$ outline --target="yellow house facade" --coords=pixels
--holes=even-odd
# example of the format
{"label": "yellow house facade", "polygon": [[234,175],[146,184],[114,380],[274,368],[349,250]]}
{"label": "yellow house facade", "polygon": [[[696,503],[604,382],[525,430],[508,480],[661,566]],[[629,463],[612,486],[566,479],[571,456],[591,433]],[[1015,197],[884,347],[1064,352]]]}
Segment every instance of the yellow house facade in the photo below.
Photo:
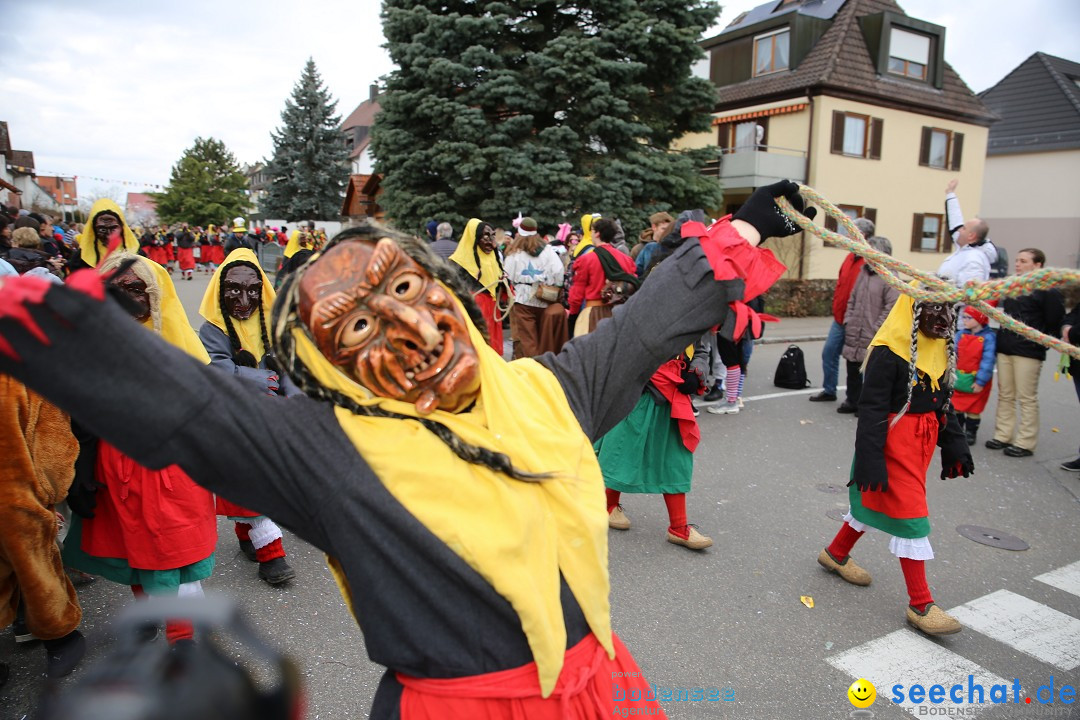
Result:
{"label": "yellow house facade", "polygon": [[[758,187],[787,177],[815,188],[851,217],[867,216],[877,224],[877,234],[891,239],[894,256],[920,269],[935,270],[953,249],[944,214],[945,185],[952,179],[960,181],[957,193],[966,216],[979,215],[988,127],[994,118],[943,60],[944,29],[907,17],[892,0],[826,0],[805,4],[788,0],[774,0],[736,19],[722,34],[702,43],[711,56],[710,76],[719,87],[712,132],[683,137],[680,147],[717,147],[717,161],[705,169],[724,186],[724,207],[712,209],[719,214],[734,211]],[[846,253],[805,232],[776,245],[775,252],[789,268],[788,277],[802,279],[835,278]],[[927,61],[912,71],[913,60],[898,64],[897,53]],[[902,46],[915,37],[915,50]]]}

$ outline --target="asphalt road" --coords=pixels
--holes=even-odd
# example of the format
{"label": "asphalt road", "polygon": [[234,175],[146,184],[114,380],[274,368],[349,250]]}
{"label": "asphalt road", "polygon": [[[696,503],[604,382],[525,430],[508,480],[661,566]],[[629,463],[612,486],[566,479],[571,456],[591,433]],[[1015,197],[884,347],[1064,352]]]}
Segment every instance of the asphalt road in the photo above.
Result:
{"label": "asphalt road", "polygon": [[[904,579],[883,535],[867,533],[852,554],[875,577],[871,587],[854,587],[823,571],[814,561],[840,525],[826,514],[846,509],[845,485],[853,447],[855,418],[835,413],[835,404],[807,403],[808,392],[782,391],[772,386],[772,373],[785,345],[772,343],[755,349],[746,388],[747,405],[739,415],[699,417],[703,438],[695,457],[694,489],[688,498],[689,518],[716,541],[711,549],[697,553],[665,543],[666,513],[660,496],[623,496],[633,529],[610,534],[613,623],[652,684],[668,688],[718,688],[730,701],[663,701],[669,718],[840,718],[853,713],[846,689],[860,675],[877,685],[878,699],[870,709],[878,719],[910,716],[888,699],[893,685],[966,683],[970,671],[977,681],[997,677],[1021,683],[1019,705],[909,705],[909,712],[983,718],[1080,717],[1075,705],[1023,704],[1044,683],[1080,685],[1080,476],[1057,468],[1078,453],[1077,399],[1067,378],[1055,383],[1051,367],[1044,368],[1040,389],[1042,430],[1035,458],[1013,459],[983,448],[996,405],[992,399],[975,453],[976,475],[966,480],[939,481],[936,459],[928,482],[936,559],[927,564],[934,599],[947,610],[964,604],[969,627],[958,635],[932,641],[906,628]],[[299,663],[306,687],[309,718],[365,717],[382,670],[367,659],[362,637],[342,602],[318,551],[287,534],[286,546],[299,577],[286,587],[270,588],[256,578],[256,566],[239,555],[229,524],[221,522],[217,567],[205,590],[235,596],[254,626]],[[0,660],[12,665],[12,677],[0,693],[0,718],[22,718],[32,713],[42,688],[43,650],[14,644],[9,630],[0,634]],[[100,580],[80,588],[90,664],[107,652],[111,617],[131,599],[128,589]],[[975,543],[955,531],[960,524],[994,528],[1029,542],[1029,550],[1016,552]],[[812,334],[827,329],[827,319],[793,321],[768,330],[772,336]],[[204,276],[180,284],[179,293],[193,313],[207,281]],[[802,342],[812,382],[820,381],[820,342]],[[813,597],[813,609],[800,602],[801,595]],[[74,683],[81,670],[61,684]]]}

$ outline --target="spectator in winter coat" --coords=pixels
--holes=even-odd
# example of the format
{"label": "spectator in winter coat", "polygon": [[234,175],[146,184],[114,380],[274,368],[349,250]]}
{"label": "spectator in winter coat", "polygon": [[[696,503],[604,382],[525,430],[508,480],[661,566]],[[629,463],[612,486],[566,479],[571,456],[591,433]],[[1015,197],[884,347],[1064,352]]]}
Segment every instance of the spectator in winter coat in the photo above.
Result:
{"label": "spectator in winter coat", "polygon": [[[986,442],[986,447],[994,450],[1003,449],[1006,456],[1013,457],[1032,456],[1037,444],[1039,427],[1038,390],[1039,375],[1047,353],[1045,347],[1002,327],[997,340],[997,355],[999,382],[999,392],[995,423],[994,437]],[[1037,290],[1029,295],[1006,299],[1003,304],[1004,313],[1044,333],[1056,334],[1061,327],[1064,316],[1064,304],[1061,294],[1056,290]],[[1016,274],[1024,274],[1043,267],[1046,256],[1040,249],[1028,248],[1018,252],[1015,259]],[[1020,408],[1018,425],[1016,409],[1018,403]]]}
{"label": "spectator in winter coat", "polygon": [[[839,373],[839,362],[845,340],[844,320],[849,300],[860,270],[865,261],[854,253],[850,253],[841,266],[833,299],[832,310],[834,320],[830,328],[822,353],[823,377],[823,391],[809,397],[810,402],[834,402],[837,398],[837,388]],[[875,224],[867,218],[858,218],[853,222],[865,238],[873,237],[875,230]]]}
{"label": "spectator in winter coat", "polygon": [[[847,378],[846,400],[836,409],[840,413],[857,413],[862,385],[862,366],[870,343],[889,314],[899,295],[899,291],[889,285],[868,264],[864,264],[859,272],[844,315],[844,340],[842,354],[846,362]],[[875,236],[866,240],[872,248],[891,255],[892,249],[891,243],[887,238]]]}

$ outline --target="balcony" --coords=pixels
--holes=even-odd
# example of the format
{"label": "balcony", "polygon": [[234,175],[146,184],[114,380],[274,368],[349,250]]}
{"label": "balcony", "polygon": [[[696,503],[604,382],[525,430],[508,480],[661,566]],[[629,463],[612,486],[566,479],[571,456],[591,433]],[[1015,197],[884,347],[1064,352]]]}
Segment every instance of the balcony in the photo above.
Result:
{"label": "balcony", "polygon": [[717,178],[728,192],[746,191],[786,179],[802,183],[806,182],[806,151],[774,146],[758,145],[757,146],[719,149],[720,155],[717,160],[707,163],[702,171],[704,175]]}

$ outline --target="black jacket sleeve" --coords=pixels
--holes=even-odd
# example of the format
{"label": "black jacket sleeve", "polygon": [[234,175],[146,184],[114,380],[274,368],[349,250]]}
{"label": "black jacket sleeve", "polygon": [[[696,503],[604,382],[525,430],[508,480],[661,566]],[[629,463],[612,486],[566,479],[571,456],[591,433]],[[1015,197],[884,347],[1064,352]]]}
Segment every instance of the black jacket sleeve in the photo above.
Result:
{"label": "black jacket sleeve", "polygon": [[869,483],[883,488],[887,486],[887,470],[884,451],[889,427],[888,415],[897,383],[906,383],[907,375],[906,363],[886,347],[878,346],[870,351],[865,370],[862,390],[859,401],[859,412],[856,436],[853,480],[857,483]]}
{"label": "black jacket sleeve", "polygon": [[177,463],[196,483],[285,524],[322,549],[331,547],[319,517],[322,508],[333,503],[333,481],[342,471],[371,473],[337,423],[331,406],[303,396],[287,399],[255,393],[247,382],[203,364],[136,324],[110,297],[100,302],[62,285],[49,288],[43,303],[30,306],[31,314],[49,340],[45,346],[12,319],[0,319],[0,336],[9,342],[22,361],[0,354],[0,371],[14,376],[65,410],[85,430],[105,440],[147,467],[158,468]]}

